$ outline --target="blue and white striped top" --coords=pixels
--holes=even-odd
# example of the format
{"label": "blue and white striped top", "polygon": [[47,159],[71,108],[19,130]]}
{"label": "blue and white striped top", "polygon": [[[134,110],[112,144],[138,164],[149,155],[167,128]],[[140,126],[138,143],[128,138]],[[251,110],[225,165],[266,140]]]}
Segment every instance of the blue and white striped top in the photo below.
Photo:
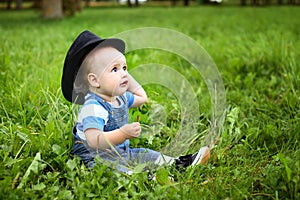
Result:
{"label": "blue and white striped top", "polygon": [[[82,106],[80,111],[78,115],[77,124],[76,129],[77,127],[77,134],[81,139],[86,140],[85,136],[84,131],[90,128],[94,128],[98,129],[102,131],[107,131],[105,128],[111,116],[114,111],[122,110],[126,109],[127,116],[128,114],[128,110],[132,105],[134,101],[134,95],[130,92],[126,92],[124,95],[116,97],[119,102],[119,106],[113,106],[108,102],[107,102],[97,95],[89,91],[85,98],[85,102]],[[123,122],[114,128],[116,129],[124,125],[124,123],[128,123],[128,118],[126,118],[126,122],[122,121]],[[110,129],[114,129],[111,126]]]}

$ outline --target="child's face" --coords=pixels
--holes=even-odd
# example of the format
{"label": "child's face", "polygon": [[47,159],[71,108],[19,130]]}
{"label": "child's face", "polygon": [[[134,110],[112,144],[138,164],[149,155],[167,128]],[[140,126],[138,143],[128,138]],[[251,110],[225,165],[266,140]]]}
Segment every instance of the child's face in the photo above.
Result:
{"label": "child's face", "polygon": [[97,87],[96,92],[103,95],[111,97],[118,96],[126,92],[128,88],[128,76],[126,60],[124,55],[117,50],[111,47],[105,47],[96,51],[94,56],[93,67],[90,74],[94,74],[97,82],[99,84]]}

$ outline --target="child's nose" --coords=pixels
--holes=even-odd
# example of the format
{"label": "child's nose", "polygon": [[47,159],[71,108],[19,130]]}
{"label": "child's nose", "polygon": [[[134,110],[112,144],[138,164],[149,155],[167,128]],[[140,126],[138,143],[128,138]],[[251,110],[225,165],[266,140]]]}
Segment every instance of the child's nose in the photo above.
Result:
{"label": "child's nose", "polygon": [[122,77],[126,77],[127,75],[127,71],[121,71],[121,75]]}

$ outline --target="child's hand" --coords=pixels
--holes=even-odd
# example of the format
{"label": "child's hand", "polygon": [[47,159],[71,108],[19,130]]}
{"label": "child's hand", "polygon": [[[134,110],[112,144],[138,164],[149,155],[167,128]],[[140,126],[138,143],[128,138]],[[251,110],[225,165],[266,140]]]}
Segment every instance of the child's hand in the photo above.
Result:
{"label": "child's hand", "polygon": [[133,122],[135,123],[127,124],[125,125],[120,128],[121,131],[126,134],[127,137],[125,138],[129,139],[139,137],[141,131],[141,127],[139,122]]}

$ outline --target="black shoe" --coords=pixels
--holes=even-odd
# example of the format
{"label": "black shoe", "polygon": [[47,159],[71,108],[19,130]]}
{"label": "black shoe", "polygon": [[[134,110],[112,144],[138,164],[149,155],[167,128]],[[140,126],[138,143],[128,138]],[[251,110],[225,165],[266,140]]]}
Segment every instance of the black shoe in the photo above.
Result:
{"label": "black shoe", "polygon": [[179,158],[175,159],[175,164],[176,168],[185,168],[189,166],[195,166],[193,165],[203,164],[207,162],[210,156],[210,152],[209,148],[205,146],[205,147],[200,148],[200,149],[197,153],[193,154],[186,155],[184,156],[180,156]]}

